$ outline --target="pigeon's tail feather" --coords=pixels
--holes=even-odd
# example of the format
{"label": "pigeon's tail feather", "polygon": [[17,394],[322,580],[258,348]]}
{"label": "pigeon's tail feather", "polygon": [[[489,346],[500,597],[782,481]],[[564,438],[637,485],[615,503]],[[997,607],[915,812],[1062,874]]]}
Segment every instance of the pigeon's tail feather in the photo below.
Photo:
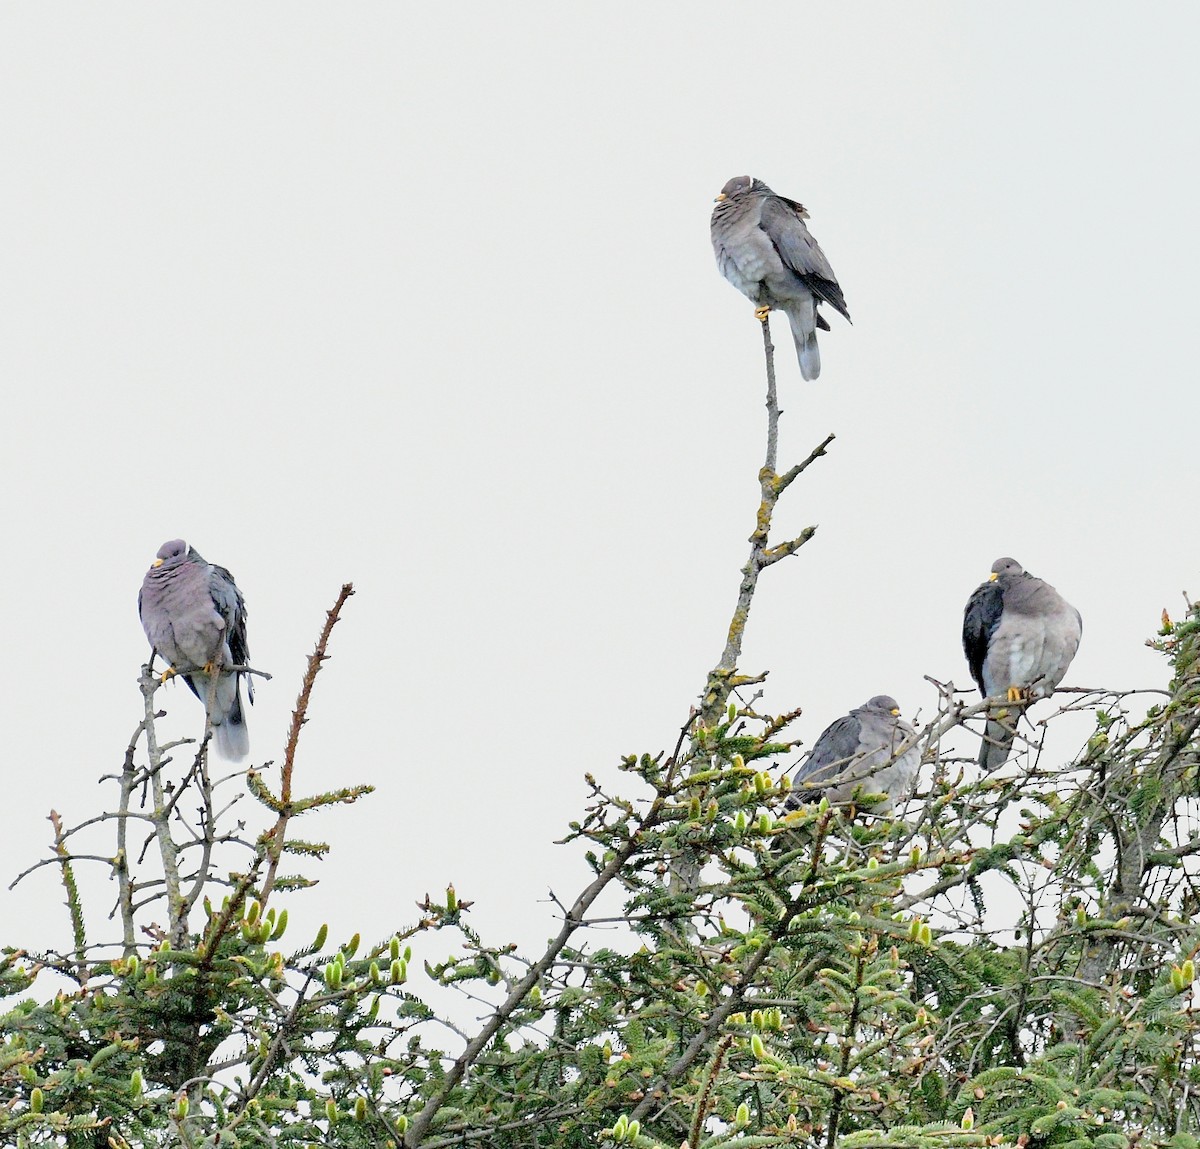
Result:
{"label": "pigeon's tail feather", "polygon": [[985,771],[991,771],[1003,765],[1010,752],[1014,735],[1012,728],[997,720],[989,718],[986,725],[986,731],[979,754],[978,763]]}
{"label": "pigeon's tail feather", "polygon": [[219,753],[226,759],[232,761],[239,761],[245,758],[249,752],[248,729],[245,722],[239,696],[235,709],[218,725],[214,726],[214,736]]}
{"label": "pigeon's tail feather", "polygon": [[[233,673],[219,675],[210,716],[215,742],[219,753],[228,760],[239,761],[249,753],[248,729],[245,722],[240,689],[240,675]],[[207,676],[200,675],[202,687],[208,687]],[[208,705],[208,695],[206,689],[202,697]]]}
{"label": "pigeon's tail feather", "polygon": [[816,335],[815,312],[811,301],[806,305],[787,310],[802,376],[807,382],[818,378],[821,368],[820,355]]}

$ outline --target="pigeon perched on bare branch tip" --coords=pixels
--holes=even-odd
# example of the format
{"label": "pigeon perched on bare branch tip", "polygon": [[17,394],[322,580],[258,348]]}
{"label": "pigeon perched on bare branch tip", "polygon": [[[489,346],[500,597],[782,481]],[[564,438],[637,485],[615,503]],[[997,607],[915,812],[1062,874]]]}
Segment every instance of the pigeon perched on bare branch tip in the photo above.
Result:
{"label": "pigeon perched on bare branch tip", "polygon": [[246,676],[248,701],[254,703],[253,685],[249,675],[226,668],[248,665],[249,659],[246,628],[246,611],[242,595],[228,569],[208,563],[181,539],[165,542],[146,574],[138,598],[139,615],[151,647],[170,664],[162,680],[179,673],[196,696],[208,707],[211,681],[216,678],[215,694],[209,715],[218,749],[227,759],[240,760],[249,753],[249,743],[241,697],[241,677]]}
{"label": "pigeon perched on bare branch tip", "polygon": [[712,244],[721,274],[756,305],[755,315],[764,324],[771,309],[783,311],[789,319],[803,378],[814,381],[822,368],[815,330],[830,328],[817,307],[826,302],[851,321],[842,292],[831,266],[804,223],[809,214],[800,203],[777,195],[759,179],[744,175],[729,180],[717,197],[710,224]]}

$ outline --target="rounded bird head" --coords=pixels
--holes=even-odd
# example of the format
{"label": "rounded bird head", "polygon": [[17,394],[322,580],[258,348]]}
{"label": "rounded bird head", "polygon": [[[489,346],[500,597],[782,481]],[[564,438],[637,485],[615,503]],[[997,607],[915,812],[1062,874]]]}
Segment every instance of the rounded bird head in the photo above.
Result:
{"label": "rounded bird head", "polygon": [[996,560],[992,565],[989,581],[994,581],[1002,575],[1019,575],[1024,573],[1023,567],[1014,559],[1010,557],[1003,557]]}
{"label": "rounded bird head", "polygon": [[165,566],[169,568],[177,566],[186,559],[189,547],[183,539],[175,539],[165,543],[159,548],[155,560],[151,565],[151,569],[157,569]]}
{"label": "rounded bird head", "polygon": [[723,202],[743,196],[753,191],[769,192],[765,184],[751,176],[739,176],[728,180],[714,202]]}
{"label": "rounded bird head", "polygon": [[899,716],[901,712],[898,704],[893,697],[884,695],[877,695],[868,700],[863,709],[885,712],[895,717]]}

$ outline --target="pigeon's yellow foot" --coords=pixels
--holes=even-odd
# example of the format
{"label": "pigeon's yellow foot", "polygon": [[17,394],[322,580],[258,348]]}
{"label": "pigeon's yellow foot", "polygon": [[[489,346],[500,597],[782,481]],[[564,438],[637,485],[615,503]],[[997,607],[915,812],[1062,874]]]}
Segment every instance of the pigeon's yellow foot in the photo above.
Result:
{"label": "pigeon's yellow foot", "polygon": [[1026,688],[1018,686],[1010,686],[1007,691],[1007,699],[1009,703],[1019,703],[1026,700],[1028,693]]}
{"label": "pigeon's yellow foot", "polygon": [[755,308],[755,316],[761,323],[766,323],[769,315],[770,309],[768,306],[760,306]]}
{"label": "pigeon's yellow foot", "polygon": [[172,667],[169,667],[163,671],[160,677],[160,685],[166,683],[171,678],[177,675],[176,669]]}
{"label": "pigeon's yellow foot", "polygon": [[205,674],[211,677],[217,672],[217,665],[213,660],[205,663],[202,669]]}

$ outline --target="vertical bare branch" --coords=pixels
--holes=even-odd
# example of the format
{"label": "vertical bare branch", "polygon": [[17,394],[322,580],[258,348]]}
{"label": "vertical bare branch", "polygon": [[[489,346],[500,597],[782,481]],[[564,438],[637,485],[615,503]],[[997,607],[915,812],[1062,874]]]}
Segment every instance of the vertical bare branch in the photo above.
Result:
{"label": "vertical bare branch", "polygon": [[216,840],[216,816],[213,799],[213,791],[209,770],[209,752],[215,733],[211,719],[216,707],[220,669],[210,675],[205,700],[205,722],[204,733],[192,766],[168,807],[168,812],[177,802],[185,786],[194,781],[200,797],[201,807],[199,812],[201,855],[187,893],[181,891],[179,913],[186,926],[191,910],[207,889],[212,878],[213,852]]}
{"label": "vertical bare branch", "polygon": [[760,499],[754,530],[749,538],[751,549],[749,557],[742,569],[737,601],[728,629],[725,646],[718,663],[709,673],[700,710],[701,724],[711,726],[718,722],[731,690],[740,684],[736,672],[749,614],[759,575],[762,570],[796,551],[812,537],[817,528],[809,526],[797,537],[770,548],[768,542],[774,510],[781,493],[814,461],[823,455],[836,436],[831,433],[813,450],[805,461],[781,475],[777,472],[778,436],[780,414],[774,366],[774,346],[771,340],[768,322],[762,322],[767,383],[767,439],[765,462],[759,473]]}
{"label": "vertical bare branch", "polygon": [[152,809],[149,816],[153,826],[163,869],[168,913],[168,935],[173,946],[182,946],[186,940],[187,928],[187,917],[181,896],[181,882],[178,865],[178,847],[170,831],[169,821],[171,805],[167,798],[162,778],[162,769],[166,762],[158,743],[155,726],[154,696],[160,684],[148,665],[143,670],[139,683],[144,699],[143,727],[145,731],[148,763],[147,768],[152,797]]}
{"label": "vertical bare branch", "polygon": [[[120,778],[120,794],[117,814],[116,851],[113,860],[114,872],[118,882],[118,902],[122,928],[122,957],[127,958],[135,954],[135,930],[133,897],[134,885],[129,863],[128,844],[128,824],[131,802],[136,776],[135,758],[137,743],[146,726],[146,719],[142,720],[127,747]],[[148,668],[143,668],[143,678],[148,674]]]}

